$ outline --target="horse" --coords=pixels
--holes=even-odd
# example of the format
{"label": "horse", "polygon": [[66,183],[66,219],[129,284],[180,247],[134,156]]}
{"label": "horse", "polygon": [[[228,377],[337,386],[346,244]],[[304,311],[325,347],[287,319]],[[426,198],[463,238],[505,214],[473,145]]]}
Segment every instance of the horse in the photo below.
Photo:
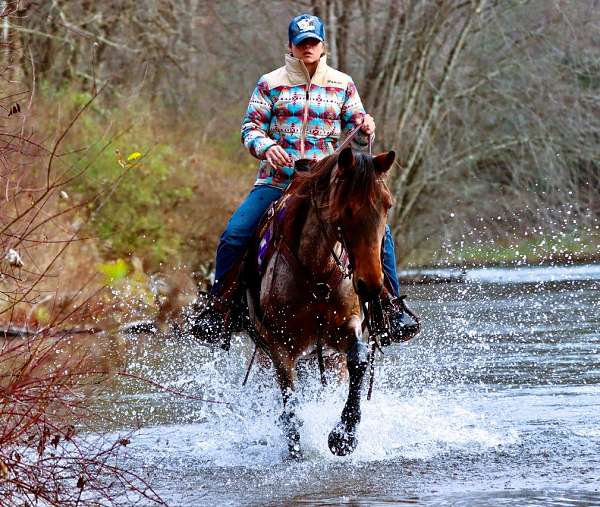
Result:
{"label": "horse", "polygon": [[374,156],[346,149],[311,164],[310,170],[296,172],[292,182],[275,207],[271,220],[277,222],[278,214],[284,213],[285,217],[275,224],[272,252],[260,270],[257,265],[260,254],[259,236],[251,245],[246,293],[249,310],[256,332],[255,340],[271,359],[282,394],[284,410],[280,418],[291,457],[298,458],[302,456],[298,429],[301,423],[296,412],[294,373],[299,358],[324,346],[345,355],[349,384],[348,396],[339,421],[328,435],[328,446],[333,454],[341,456],[353,453],[358,443],[356,433],[361,417],[361,393],[369,361],[370,348],[363,337],[361,304],[379,297],[384,284],[381,256],[381,249],[388,212],[394,201],[384,180],[396,157],[393,151]]}

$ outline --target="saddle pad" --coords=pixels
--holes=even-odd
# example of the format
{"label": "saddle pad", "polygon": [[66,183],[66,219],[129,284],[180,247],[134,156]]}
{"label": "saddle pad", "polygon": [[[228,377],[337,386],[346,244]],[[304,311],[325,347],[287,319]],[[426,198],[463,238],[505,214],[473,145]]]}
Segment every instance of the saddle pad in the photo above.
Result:
{"label": "saddle pad", "polygon": [[260,277],[263,275],[269,260],[273,252],[273,247],[276,236],[276,231],[279,225],[282,221],[285,215],[285,202],[289,194],[285,194],[283,197],[271,205],[263,217],[259,229],[258,237],[259,239],[257,259],[257,266]]}

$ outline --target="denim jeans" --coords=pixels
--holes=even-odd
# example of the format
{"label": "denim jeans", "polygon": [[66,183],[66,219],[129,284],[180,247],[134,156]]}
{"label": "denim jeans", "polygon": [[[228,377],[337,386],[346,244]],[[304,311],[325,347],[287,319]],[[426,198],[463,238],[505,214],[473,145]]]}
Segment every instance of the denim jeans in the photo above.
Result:
{"label": "denim jeans", "polygon": [[245,253],[246,249],[256,230],[263,215],[272,203],[281,197],[283,190],[266,185],[255,185],[246,198],[233,214],[228,222],[225,230],[222,234],[217,249],[215,275],[215,282],[212,289],[213,294],[218,293],[219,283]]}
{"label": "denim jeans", "polygon": [[400,286],[396,266],[396,259],[394,242],[389,225],[386,224],[385,233],[383,243],[383,254],[382,256],[383,270],[386,277],[389,281],[394,296],[398,297],[400,294]]}
{"label": "denim jeans", "polygon": [[[271,204],[283,194],[283,190],[266,185],[256,185],[231,217],[220,239],[217,249],[215,276],[215,281],[212,291],[213,295],[219,292],[219,283],[245,253],[246,249],[258,226],[262,216]],[[389,226],[386,226],[383,249],[383,269],[390,282],[395,296],[399,295],[400,290],[396,268],[396,262],[394,244]]]}

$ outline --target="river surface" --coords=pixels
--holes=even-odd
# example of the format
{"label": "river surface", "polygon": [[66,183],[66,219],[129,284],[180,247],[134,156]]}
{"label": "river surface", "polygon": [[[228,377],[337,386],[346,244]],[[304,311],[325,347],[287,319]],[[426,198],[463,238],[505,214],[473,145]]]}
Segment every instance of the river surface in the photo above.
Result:
{"label": "river surface", "polygon": [[320,387],[316,368],[306,372],[300,391],[301,438],[305,458],[298,462],[287,459],[285,442],[276,421],[281,411],[280,393],[269,370],[253,369],[246,387],[240,387],[251,350],[246,340],[237,338],[229,354],[175,339],[128,337],[127,371],[150,378],[170,388],[192,395],[226,402],[221,404],[191,400],[144,385],[123,382],[97,400],[111,420],[103,431],[120,434],[141,425],[132,435],[127,466],[146,475],[169,505],[465,505],[600,505],[600,266],[479,270],[466,271],[465,283],[405,286],[412,306],[423,318],[423,332],[409,344],[391,346],[377,363],[373,399],[364,402],[357,452],[346,458],[334,457],[327,448],[327,435],[338,420],[347,392],[346,384]]}

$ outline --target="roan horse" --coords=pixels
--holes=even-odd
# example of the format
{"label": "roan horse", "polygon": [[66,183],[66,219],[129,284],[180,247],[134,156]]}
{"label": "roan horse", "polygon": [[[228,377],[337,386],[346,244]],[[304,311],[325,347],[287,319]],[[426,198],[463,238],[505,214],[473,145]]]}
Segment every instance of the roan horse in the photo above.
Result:
{"label": "roan horse", "polygon": [[369,360],[369,348],[362,335],[361,302],[370,301],[381,293],[384,281],[380,254],[388,210],[392,205],[392,197],[383,179],[396,158],[393,151],[374,157],[345,148],[338,155],[333,154],[314,164],[309,171],[299,172],[277,206],[284,206],[285,219],[276,225],[272,251],[259,276],[256,261],[259,251],[258,239],[251,248],[246,272],[248,304],[258,335],[254,339],[271,358],[283,396],[284,411],[281,418],[291,457],[301,457],[298,427],[300,423],[295,412],[294,383],[295,366],[301,356],[326,346],[345,355],[349,379],[349,393],[339,422],[328,435],[329,449],[336,455],[346,455],[353,452],[357,444],[356,431],[361,418],[360,400],[363,383]]}

